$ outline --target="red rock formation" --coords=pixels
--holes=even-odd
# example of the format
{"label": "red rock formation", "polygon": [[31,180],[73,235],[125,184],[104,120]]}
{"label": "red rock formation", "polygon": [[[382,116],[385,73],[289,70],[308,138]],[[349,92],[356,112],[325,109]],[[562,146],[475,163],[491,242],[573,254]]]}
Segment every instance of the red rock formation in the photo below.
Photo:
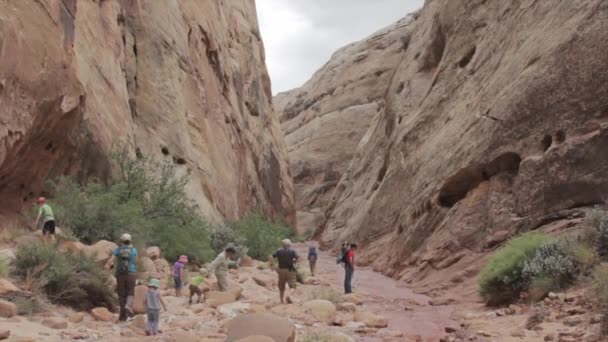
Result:
{"label": "red rock formation", "polygon": [[601,0],[587,0],[572,2],[475,0],[432,0],[417,14],[408,48],[402,54],[398,66],[388,71],[390,83],[384,99],[385,105],[359,144],[355,157],[336,188],[335,199],[326,208],[325,223],[317,233],[325,246],[334,247],[346,239],[361,242],[360,260],[387,274],[430,287],[445,288],[449,281],[457,283],[474,274],[484,255],[508,236],[562,222],[575,225],[583,210],[603,201],[608,187],[608,97],[608,34],[608,3]]}
{"label": "red rock formation", "polygon": [[272,108],[270,88],[253,0],[220,2],[187,0],[170,2],[151,0],[122,1],[25,0],[0,2],[0,208],[9,214],[18,211],[43,189],[44,180],[64,174],[73,174],[84,180],[89,177],[109,177],[112,171],[108,155],[114,143],[133,140],[133,150],[161,159],[172,160],[180,172],[191,171],[193,176],[187,189],[207,216],[215,219],[238,217],[257,207],[275,217],[295,222],[291,181],[282,134]]}

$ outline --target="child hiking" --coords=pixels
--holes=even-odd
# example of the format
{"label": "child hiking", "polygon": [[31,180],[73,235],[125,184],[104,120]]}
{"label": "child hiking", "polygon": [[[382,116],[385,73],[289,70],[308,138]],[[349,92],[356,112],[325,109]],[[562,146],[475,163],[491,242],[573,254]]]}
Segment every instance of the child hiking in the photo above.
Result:
{"label": "child hiking", "polygon": [[55,224],[53,211],[49,204],[46,203],[46,198],[40,197],[37,201],[39,208],[37,217],[34,224],[38,229],[39,221],[43,223],[42,233],[44,242],[53,241],[55,240]]}
{"label": "child hiking", "polygon": [[186,255],[181,255],[178,261],[173,265],[172,270],[172,275],[175,282],[176,295],[177,297],[181,296],[181,290],[183,286],[184,274],[184,266],[188,263],[188,259]]}
{"label": "child hiking", "polygon": [[159,320],[160,316],[161,304],[164,311],[167,311],[166,305],[161,296],[159,291],[160,283],[158,279],[151,279],[148,284],[148,290],[145,295],[144,300],[147,316],[147,325],[146,334],[147,336],[160,334],[161,332],[159,329]]}
{"label": "child hiking", "polygon": [[316,264],[318,256],[316,247],[312,244],[309,246],[308,257],[311,274],[313,277],[315,276]]}
{"label": "child hiking", "polygon": [[189,304],[192,304],[192,300],[195,294],[199,297],[197,303],[200,303],[202,295],[203,295],[211,289],[207,288],[201,288],[201,284],[203,283],[204,279],[203,275],[198,275],[191,279],[189,286]]}

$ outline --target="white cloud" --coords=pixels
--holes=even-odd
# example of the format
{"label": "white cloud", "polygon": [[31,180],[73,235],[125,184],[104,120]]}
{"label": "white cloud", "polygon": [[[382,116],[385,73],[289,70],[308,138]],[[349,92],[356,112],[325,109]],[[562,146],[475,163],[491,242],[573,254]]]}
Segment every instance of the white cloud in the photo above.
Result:
{"label": "white cloud", "polygon": [[262,36],[265,44],[267,64],[273,85],[273,92],[276,93],[300,86],[310,78],[314,72],[326,62],[334,51],[347,44],[361,39],[390,24],[419,8],[423,5],[423,0],[257,0],[257,7]]}

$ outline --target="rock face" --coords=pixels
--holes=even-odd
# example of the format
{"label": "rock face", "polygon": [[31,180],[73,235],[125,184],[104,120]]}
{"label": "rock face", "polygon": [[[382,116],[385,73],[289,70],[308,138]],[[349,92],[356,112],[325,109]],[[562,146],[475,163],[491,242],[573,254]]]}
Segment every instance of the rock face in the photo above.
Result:
{"label": "rock face", "polygon": [[392,76],[392,71],[399,63],[409,38],[412,18],[408,17],[362,41],[348,45],[335,53],[327,64],[312,77],[303,87],[275,96],[275,105],[281,116],[281,125],[285,133],[289,154],[291,172],[295,180],[298,227],[299,232],[315,231],[323,221],[324,208],[330,203],[335,188],[354,155],[358,145],[373,119],[384,106],[384,98]]}
{"label": "rock face", "polygon": [[[603,202],[602,195],[608,188],[608,175],[602,171],[608,163],[605,147],[608,142],[608,70],[604,67],[608,56],[608,3],[600,0],[585,0],[576,2],[435,0],[426,2],[424,8],[415,15],[408,44],[401,49],[397,66],[385,71],[388,88],[377,102],[384,102],[359,143],[352,162],[339,181],[317,234],[325,247],[335,248],[344,240],[356,240],[360,245],[358,261],[394,277],[413,280],[415,285],[445,286],[451,274],[465,270],[474,270],[494,243],[492,236],[508,236],[535,229],[551,230],[578,224],[584,209]],[[335,145],[326,144],[317,158],[321,160]],[[324,172],[310,173],[310,179],[323,178]],[[304,183],[295,166],[294,175],[298,184]],[[283,123],[290,142],[293,133]],[[294,143],[289,142],[291,153],[295,153]],[[315,97],[301,98],[304,104]]]}
{"label": "rock face", "polygon": [[0,104],[0,206],[6,214],[17,212],[34,197],[45,192],[44,180],[65,174],[75,175],[83,181],[91,177],[107,178],[114,172],[109,157],[113,145],[122,141],[129,142],[133,154],[141,154],[174,163],[179,173],[191,172],[188,192],[209,219],[236,218],[253,209],[260,209],[269,215],[294,223],[293,190],[282,133],[272,107],[270,88],[253,0],[224,2],[191,0],[166,2],[153,0],[123,1],[28,0],[0,3]]}

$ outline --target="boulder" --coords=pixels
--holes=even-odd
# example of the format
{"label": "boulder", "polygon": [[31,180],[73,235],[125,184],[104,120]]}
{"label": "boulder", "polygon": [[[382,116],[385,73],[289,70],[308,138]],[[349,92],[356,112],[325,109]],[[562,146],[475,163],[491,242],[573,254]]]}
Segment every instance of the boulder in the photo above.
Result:
{"label": "boulder", "polygon": [[13,317],[17,315],[17,308],[15,304],[11,302],[4,300],[0,299],[0,317],[9,318]]}
{"label": "boulder", "polygon": [[145,330],[147,326],[147,316],[145,315],[136,315],[132,321],[131,322],[131,326],[135,327],[139,329]]}
{"label": "boulder", "polygon": [[152,260],[156,260],[156,259],[160,258],[161,252],[160,248],[156,246],[151,246],[153,247],[148,247],[146,250],[146,256]]}
{"label": "boulder", "polygon": [[365,311],[357,311],[354,316],[354,321],[363,323],[367,326],[373,328],[384,328],[388,326],[388,320],[383,317],[373,313]]}
{"label": "boulder", "polygon": [[94,318],[95,320],[100,321],[109,322],[114,320],[114,314],[111,313],[107,308],[103,307],[100,307],[92,309],[91,314]]}
{"label": "boulder", "polygon": [[0,330],[0,340],[8,339],[10,336],[10,330]]}
{"label": "boulder", "polygon": [[19,292],[20,291],[18,287],[17,287],[8,280],[6,279],[0,279],[0,295],[3,295],[15,292]]}
{"label": "boulder", "polygon": [[351,293],[349,294],[344,294],[342,298],[344,302],[352,303],[356,305],[361,305],[364,303],[363,296],[359,294],[355,293]]}
{"label": "boulder", "polygon": [[218,308],[219,306],[235,302],[238,298],[234,293],[227,291],[228,292],[214,291],[208,291],[206,297],[206,303],[210,306],[214,308]]}
{"label": "boulder", "polygon": [[58,317],[49,317],[51,318],[47,318],[42,321],[42,325],[43,325],[52,329],[67,329],[68,325],[68,323],[66,319]]}
{"label": "boulder", "polygon": [[148,289],[147,286],[143,285],[138,285],[135,287],[134,294],[133,309],[134,313],[139,314],[144,314],[146,313],[146,309],[144,301],[145,301],[145,295]]}
{"label": "boulder", "polygon": [[287,319],[270,314],[262,313],[250,314],[241,315],[231,320],[226,324],[227,338],[227,342],[233,342],[248,337],[258,335],[271,337],[276,342],[294,342],[296,333],[295,325],[288,321]]}
{"label": "boulder", "polygon": [[85,249],[86,245],[78,241],[64,241],[62,242],[61,242],[58,248],[61,252],[64,252],[79,253]]}
{"label": "boulder", "polygon": [[338,303],[337,308],[338,310],[348,312],[355,312],[356,310],[356,304],[348,302]]}
{"label": "boulder", "polygon": [[105,240],[101,240],[90,246],[85,246],[82,250],[86,256],[94,258],[100,265],[104,265],[108,261],[112,254],[112,251],[116,249],[119,246],[115,243],[110,241]]}
{"label": "boulder", "polygon": [[253,267],[255,264],[254,260],[250,257],[249,256],[245,256],[240,259],[239,266],[242,267]]}
{"label": "boulder", "polygon": [[257,284],[264,287],[269,287],[273,286],[275,282],[274,278],[268,275],[262,274],[257,274],[251,277],[251,279]]}
{"label": "boulder", "polygon": [[327,324],[331,324],[334,320],[336,316],[336,307],[332,302],[325,300],[320,299],[316,299],[307,302],[303,304],[305,311],[319,321]]}
{"label": "boulder", "polygon": [[255,335],[247,337],[240,339],[239,339],[235,342],[274,342],[276,341],[272,338],[267,336],[258,335]]}

